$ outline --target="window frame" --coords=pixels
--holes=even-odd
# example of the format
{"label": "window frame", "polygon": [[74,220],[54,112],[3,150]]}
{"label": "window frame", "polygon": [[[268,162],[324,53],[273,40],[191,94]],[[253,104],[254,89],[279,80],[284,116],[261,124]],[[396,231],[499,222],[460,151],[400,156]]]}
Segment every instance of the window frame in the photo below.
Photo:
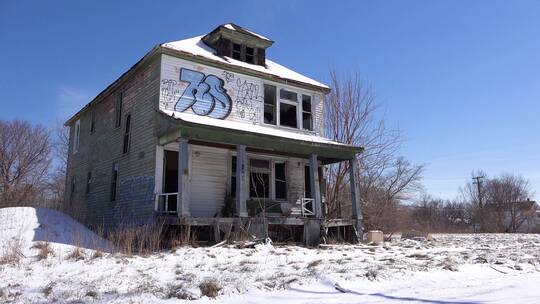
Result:
{"label": "window frame", "polygon": [[123,106],[124,92],[122,91],[121,90],[118,94],[117,99],[115,105],[115,123],[114,128],[117,129],[121,127],[122,123],[122,110]]}
{"label": "window frame", "polygon": [[117,162],[113,162],[112,167],[111,173],[110,188],[110,202],[116,202],[118,198],[118,185],[119,167],[119,163]]}
{"label": "window frame", "polygon": [[125,154],[129,153],[131,145],[131,134],[132,124],[131,113],[127,113],[126,115],[125,122],[123,138],[123,151],[122,149],[123,154]]}
{"label": "window frame", "polygon": [[[265,104],[263,99],[263,109],[260,121],[262,125],[266,126],[275,127],[293,130],[297,130],[314,134],[316,133],[315,126],[316,121],[315,112],[315,107],[314,102],[316,93],[308,90],[272,82],[264,81],[263,83],[263,87],[267,85],[275,87],[276,91],[275,117],[276,123],[274,124],[264,122],[264,108]],[[296,114],[297,126],[296,128],[284,125],[281,124],[281,102],[296,106]],[[301,99],[303,95],[309,96],[311,99],[311,130],[303,128],[303,115],[304,111]],[[295,101],[291,101],[287,99],[282,99],[280,95],[280,90],[282,89],[296,93],[300,100]]]}
{"label": "window frame", "polygon": [[81,135],[80,127],[80,119],[79,119],[75,121],[74,128],[73,147],[73,154],[75,154],[79,151],[80,145],[80,133]]}

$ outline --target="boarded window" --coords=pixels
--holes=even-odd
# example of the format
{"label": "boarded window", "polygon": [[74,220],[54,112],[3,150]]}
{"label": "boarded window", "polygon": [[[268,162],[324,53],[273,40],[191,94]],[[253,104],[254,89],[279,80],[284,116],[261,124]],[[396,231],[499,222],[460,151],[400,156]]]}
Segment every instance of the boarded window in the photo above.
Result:
{"label": "boarded window", "polygon": [[127,115],[126,118],[125,126],[125,130],[123,140],[123,152],[124,154],[128,152],[129,152],[130,146],[130,141],[131,119],[131,115]]}
{"label": "boarded window", "polygon": [[233,42],[233,46],[232,57],[237,60],[241,60],[242,56],[242,45],[234,43]]}
{"label": "boarded window", "polygon": [[275,196],[276,200],[286,200],[287,198],[287,184],[286,180],[285,163],[275,163]]}
{"label": "boarded window", "polygon": [[308,130],[313,130],[312,106],[311,97],[312,96],[307,95],[302,95],[302,125],[303,129]]}
{"label": "boarded window", "polygon": [[122,109],[123,97],[123,92],[122,92],[118,94],[117,100],[115,106],[115,128],[117,128],[121,126]]}
{"label": "boarded window", "polygon": [[297,106],[292,104],[281,102],[280,105],[280,125],[289,127],[296,128],[298,127],[297,120]]}
{"label": "boarded window", "polygon": [[110,194],[110,198],[111,202],[112,202],[116,201],[117,197],[117,186],[118,180],[119,166],[117,162],[115,162],[114,164],[113,162],[111,177]]}
{"label": "boarded window", "polygon": [[264,84],[264,123],[268,124],[272,124],[275,125],[276,123],[276,87],[274,86]]}

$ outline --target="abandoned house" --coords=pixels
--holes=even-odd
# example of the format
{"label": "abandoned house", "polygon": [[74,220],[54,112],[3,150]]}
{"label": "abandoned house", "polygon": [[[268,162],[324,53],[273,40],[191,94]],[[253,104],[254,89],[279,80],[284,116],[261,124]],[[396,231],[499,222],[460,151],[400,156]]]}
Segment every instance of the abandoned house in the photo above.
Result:
{"label": "abandoned house", "polygon": [[[363,148],[335,142],[324,137],[324,103],[329,87],[267,59],[268,48],[273,44],[272,40],[234,24],[224,24],[203,36],[157,45],[133,66],[66,122],[71,129],[66,184],[65,204],[80,220],[91,226],[100,225],[109,228],[126,223],[145,223],[159,217],[188,237],[190,230],[205,226],[217,242],[240,229],[259,237],[280,226],[295,232],[308,244],[316,244],[331,227],[348,227],[356,232],[361,226],[360,199],[354,177],[358,168],[355,157]],[[336,219],[325,218],[324,193],[324,166],[339,162],[351,162],[352,218]]]}

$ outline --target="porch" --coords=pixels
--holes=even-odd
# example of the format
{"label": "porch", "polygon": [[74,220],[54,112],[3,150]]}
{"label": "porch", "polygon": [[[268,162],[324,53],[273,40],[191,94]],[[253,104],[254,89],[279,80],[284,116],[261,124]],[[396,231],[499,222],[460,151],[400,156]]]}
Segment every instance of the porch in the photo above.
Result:
{"label": "porch", "polygon": [[[308,245],[317,244],[332,227],[347,227],[356,232],[361,230],[360,200],[354,178],[357,168],[355,156],[362,149],[339,144],[308,142],[302,140],[257,134],[191,123],[183,122],[177,127],[163,134],[156,149],[156,182],[155,213],[169,225],[182,227],[183,238],[189,237],[191,227],[210,227],[213,231],[213,239],[217,242],[242,234],[259,238],[267,237],[272,229],[283,227],[302,230],[302,240]],[[351,161],[351,189],[353,201],[353,216],[348,219],[326,219],[324,195],[325,183],[324,166],[339,161]]]}

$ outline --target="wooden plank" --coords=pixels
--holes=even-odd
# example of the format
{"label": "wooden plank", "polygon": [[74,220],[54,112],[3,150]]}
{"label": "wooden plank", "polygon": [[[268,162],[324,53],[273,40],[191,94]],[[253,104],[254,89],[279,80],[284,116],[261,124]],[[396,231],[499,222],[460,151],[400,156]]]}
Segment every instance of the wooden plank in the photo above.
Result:
{"label": "wooden plank", "polygon": [[311,154],[309,158],[310,166],[310,183],[311,193],[314,200],[314,209],[316,218],[322,218],[322,212],[320,188],[318,169],[318,163],[316,154]]}
{"label": "wooden plank", "polygon": [[355,158],[349,160],[350,170],[350,186],[351,190],[352,212],[352,216],[356,221],[357,230],[362,234],[362,222],[363,216],[362,218],[361,202],[359,184],[357,178],[359,175],[359,166],[358,161],[355,156]]}
{"label": "wooden plank", "polygon": [[179,149],[178,172],[179,177],[178,180],[178,189],[177,204],[178,216],[183,217],[189,217],[190,215],[189,205],[190,201],[190,197],[189,193],[190,189],[189,172],[189,161],[188,142],[188,138],[181,137],[179,140]]}
{"label": "wooden plank", "polygon": [[248,217],[246,202],[246,197],[247,193],[246,188],[246,172],[247,168],[246,145],[237,145],[236,172],[236,211],[239,217]]}

